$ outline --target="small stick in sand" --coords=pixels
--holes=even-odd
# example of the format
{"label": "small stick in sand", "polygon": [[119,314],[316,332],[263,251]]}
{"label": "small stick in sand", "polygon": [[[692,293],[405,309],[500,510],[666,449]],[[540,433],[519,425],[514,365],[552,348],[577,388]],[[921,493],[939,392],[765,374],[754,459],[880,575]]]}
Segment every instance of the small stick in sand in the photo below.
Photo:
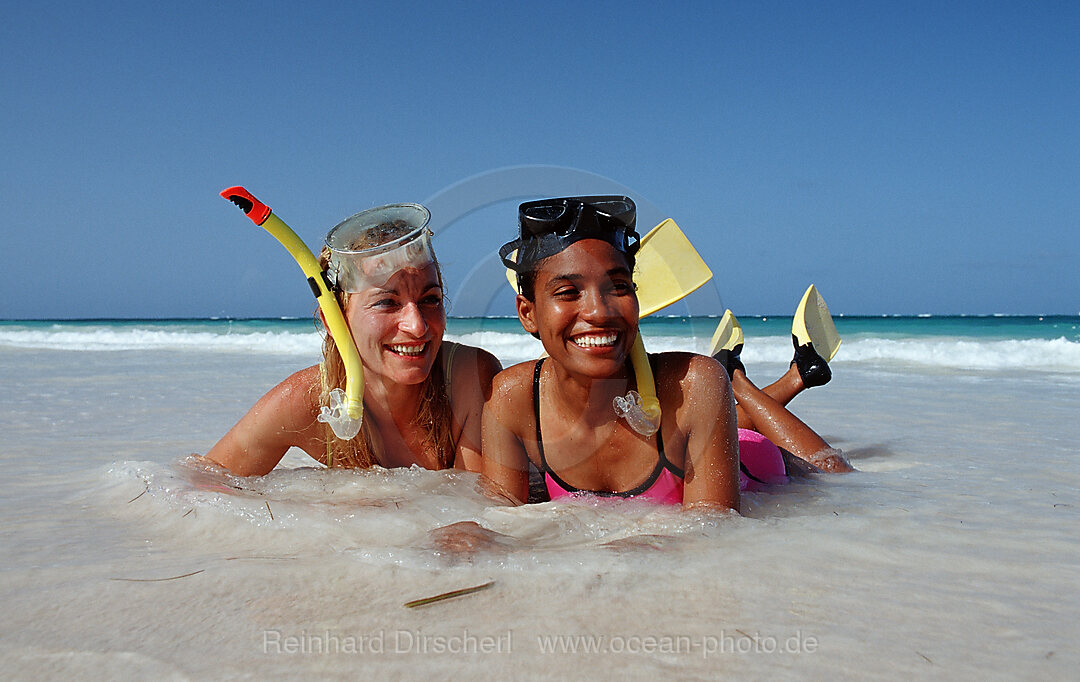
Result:
{"label": "small stick in sand", "polygon": [[147,493],[149,488],[148,483],[142,492],[134,498],[128,501],[129,504],[135,501]]}
{"label": "small stick in sand", "polygon": [[274,517],[268,501],[265,501],[265,504],[268,511],[270,515],[271,520],[274,520]]}
{"label": "small stick in sand", "polygon": [[174,580],[191,576],[204,572],[205,568],[199,570],[181,575],[163,578],[146,579],[124,578],[111,578],[109,579],[115,581],[136,582],[157,582]]}
{"label": "small stick in sand", "polygon": [[456,590],[438,595],[408,602],[403,605],[407,608],[413,608],[430,604],[449,599],[474,593],[488,588],[495,584],[493,580],[486,583],[472,587]]}

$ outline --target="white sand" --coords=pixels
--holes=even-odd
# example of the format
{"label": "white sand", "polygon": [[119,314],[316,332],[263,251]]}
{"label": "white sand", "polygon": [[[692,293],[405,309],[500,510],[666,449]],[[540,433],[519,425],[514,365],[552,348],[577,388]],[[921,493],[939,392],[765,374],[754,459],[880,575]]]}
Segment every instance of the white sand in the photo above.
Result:
{"label": "white sand", "polygon": [[[1,489],[0,666],[6,678],[291,677],[518,677],[610,676],[690,678],[1070,678],[1078,667],[1080,592],[1080,464],[1080,380],[1073,374],[921,371],[897,366],[838,366],[834,383],[799,397],[792,407],[851,456],[860,473],[789,485],[782,491],[745,496],[743,518],[702,518],[628,502],[510,509],[489,506],[469,476],[410,471],[368,473],[283,470],[234,490],[177,463],[187,453],[205,450],[264,389],[294,368],[280,358],[159,351],[101,353],[1,350],[0,423],[5,481]],[[512,536],[507,550],[468,558],[439,555],[426,536],[429,529],[468,518]],[[415,610],[402,607],[405,601],[491,580],[496,585],[479,593]],[[598,647],[598,652],[544,653],[545,647]],[[782,367],[764,364],[753,376],[771,377]],[[289,455],[286,466],[307,466],[302,456]]]}

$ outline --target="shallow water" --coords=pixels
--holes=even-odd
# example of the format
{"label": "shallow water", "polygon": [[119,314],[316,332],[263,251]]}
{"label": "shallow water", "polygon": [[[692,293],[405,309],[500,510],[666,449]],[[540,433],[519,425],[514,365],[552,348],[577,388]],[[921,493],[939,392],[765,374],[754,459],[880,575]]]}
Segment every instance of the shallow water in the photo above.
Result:
{"label": "shallow water", "polygon": [[[0,588],[6,617],[0,625],[0,658],[6,676],[213,677],[404,675],[596,676],[614,669],[639,678],[950,677],[1072,677],[1077,667],[1080,599],[1080,467],[1077,456],[1080,375],[1074,371],[963,368],[893,358],[844,362],[845,341],[832,384],[801,395],[792,406],[861,469],[848,476],[823,476],[744,497],[744,516],[689,514],[630,501],[606,500],[507,508],[483,497],[472,474],[415,471],[322,471],[294,453],[270,476],[245,481],[205,469],[185,455],[207,449],[263,390],[311,360],[301,354],[158,349],[71,352],[38,348],[0,348],[0,427],[4,433]],[[428,535],[433,528],[470,519],[505,535],[497,549],[468,556],[440,551]],[[496,584],[482,592],[416,609],[402,607],[410,600],[490,581]],[[752,378],[777,376],[784,364],[766,358],[749,361]]]}

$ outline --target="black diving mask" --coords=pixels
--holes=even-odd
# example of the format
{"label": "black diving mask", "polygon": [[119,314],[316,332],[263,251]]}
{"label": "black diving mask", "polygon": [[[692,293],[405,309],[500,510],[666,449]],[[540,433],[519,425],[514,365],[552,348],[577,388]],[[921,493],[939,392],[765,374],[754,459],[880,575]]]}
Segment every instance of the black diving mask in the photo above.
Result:
{"label": "black diving mask", "polygon": [[607,242],[622,253],[633,256],[640,245],[640,238],[636,230],[636,205],[628,196],[588,196],[545,199],[523,203],[519,207],[519,237],[501,247],[499,255],[506,267],[518,273],[525,271],[541,260],[564,250],[574,243],[586,239],[597,239]]}

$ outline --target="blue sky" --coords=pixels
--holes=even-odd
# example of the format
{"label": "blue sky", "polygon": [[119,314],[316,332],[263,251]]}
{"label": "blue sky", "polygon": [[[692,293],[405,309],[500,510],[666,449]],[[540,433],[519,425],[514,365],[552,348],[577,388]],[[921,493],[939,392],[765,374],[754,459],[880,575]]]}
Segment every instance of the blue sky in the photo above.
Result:
{"label": "blue sky", "polygon": [[472,295],[476,271],[513,234],[522,178],[536,178],[536,194],[626,190],[642,202],[644,220],[674,216],[716,273],[714,292],[739,315],[791,313],[805,285],[815,281],[835,312],[849,314],[1080,313],[1080,49],[1080,10],[1075,3],[536,3],[178,3],[164,10],[149,2],[98,2],[9,3],[0,27],[0,288],[0,318],[303,316],[313,309],[306,285],[284,250],[217,195],[225,186],[244,184],[316,247],[329,227],[357,210],[394,201],[429,201],[435,207],[457,186],[456,213],[433,216],[441,231],[436,242],[458,314],[511,314],[508,299]]}

